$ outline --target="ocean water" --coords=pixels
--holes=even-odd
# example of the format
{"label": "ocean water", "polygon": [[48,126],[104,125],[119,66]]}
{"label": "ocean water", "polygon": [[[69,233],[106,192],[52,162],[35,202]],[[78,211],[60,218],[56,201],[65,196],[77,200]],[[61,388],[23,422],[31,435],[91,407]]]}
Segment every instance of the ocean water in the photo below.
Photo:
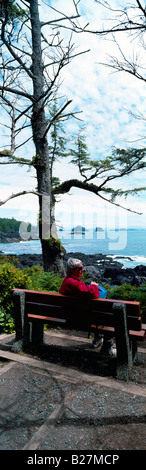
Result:
{"label": "ocean water", "polygon": [[[112,256],[115,259],[122,263],[124,267],[129,267],[133,268],[137,265],[146,265],[146,230],[134,230],[108,231],[108,233],[103,231],[95,232],[95,230],[89,230],[84,233],[78,233],[72,234],[68,231],[59,232],[59,236],[63,245],[67,252],[81,252],[85,254],[95,254],[100,253]],[[40,240],[32,240],[30,241],[23,241],[16,243],[0,244],[0,251],[6,254],[13,254],[17,255],[24,254],[40,254],[42,253]]]}

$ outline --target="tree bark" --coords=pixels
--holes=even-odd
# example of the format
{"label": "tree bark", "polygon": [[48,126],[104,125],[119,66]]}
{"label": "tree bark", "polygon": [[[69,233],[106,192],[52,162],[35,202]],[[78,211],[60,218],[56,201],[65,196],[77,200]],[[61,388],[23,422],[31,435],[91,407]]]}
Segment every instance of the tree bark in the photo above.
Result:
{"label": "tree bark", "polygon": [[[51,190],[51,183],[50,170],[49,153],[46,129],[47,129],[47,123],[43,101],[44,89],[43,64],[42,60],[41,39],[41,27],[39,17],[38,4],[37,0],[32,0],[30,3],[30,17],[32,32],[32,62],[33,84],[33,100],[34,100],[32,116],[32,123],[33,139],[36,150],[36,154],[34,162],[34,166],[36,170],[38,187],[37,190],[39,194],[39,234],[42,246],[42,251],[45,270],[53,270],[57,271],[61,274],[64,273],[63,260],[61,245],[59,243],[57,251],[53,249],[54,245],[49,242],[50,236],[58,233],[55,229],[54,208],[54,202]],[[45,211],[43,205],[45,199]]]}

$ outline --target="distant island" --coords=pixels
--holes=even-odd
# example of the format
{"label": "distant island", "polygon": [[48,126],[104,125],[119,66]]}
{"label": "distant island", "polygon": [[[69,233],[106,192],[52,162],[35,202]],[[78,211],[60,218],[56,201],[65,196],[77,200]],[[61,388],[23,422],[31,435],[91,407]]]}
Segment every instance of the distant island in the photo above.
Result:
{"label": "distant island", "polygon": [[79,225],[71,229],[71,233],[74,234],[74,233],[77,234],[81,234],[86,232],[88,230],[86,228]]}
{"label": "distant island", "polygon": [[[22,238],[19,232],[20,224],[21,226],[22,221],[19,221],[12,217],[11,219],[7,218],[0,218],[0,243],[17,243],[21,241],[23,239]],[[34,238],[32,232],[29,239],[30,240],[35,239],[37,238],[38,228],[36,227],[32,227],[36,230],[34,230],[35,237]],[[31,227],[32,229],[31,223],[26,223],[27,227],[27,232],[31,232]],[[39,234],[38,237],[39,239]]]}

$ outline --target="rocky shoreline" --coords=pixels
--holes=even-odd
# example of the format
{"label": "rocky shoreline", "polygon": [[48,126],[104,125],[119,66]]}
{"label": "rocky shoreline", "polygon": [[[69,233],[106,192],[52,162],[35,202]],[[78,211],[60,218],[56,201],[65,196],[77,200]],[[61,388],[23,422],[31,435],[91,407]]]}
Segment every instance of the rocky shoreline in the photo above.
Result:
{"label": "rocky shoreline", "polygon": [[0,243],[17,243],[21,241],[21,237],[18,231],[16,232],[6,232],[0,231]]}
{"label": "rocky shoreline", "polygon": [[[23,240],[19,232],[19,231],[12,232],[8,232],[0,231],[0,243],[18,243],[22,241]],[[36,235],[36,237],[34,238],[33,238],[31,233],[30,236],[29,241],[34,239],[35,241],[38,237],[39,238],[39,234],[37,237],[37,232]]]}
{"label": "rocky shoreline", "polygon": [[[139,265],[134,268],[124,268],[122,263],[114,259],[109,255],[98,254],[92,255],[86,255],[80,252],[75,253],[71,252],[65,254],[64,263],[66,268],[67,259],[70,257],[81,259],[82,262],[87,273],[86,281],[90,283],[92,281],[98,282],[107,283],[111,285],[121,285],[125,283],[128,283],[132,285],[140,286],[146,283],[146,266],[142,265]],[[27,266],[31,267],[37,265],[43,266],[43,262],[42,255],[36,254],[24,254],[15,256],[19,260],[17,265],[20,270]],[[4,255],[7,259],[7,257],[11,258],[13,255]]]}

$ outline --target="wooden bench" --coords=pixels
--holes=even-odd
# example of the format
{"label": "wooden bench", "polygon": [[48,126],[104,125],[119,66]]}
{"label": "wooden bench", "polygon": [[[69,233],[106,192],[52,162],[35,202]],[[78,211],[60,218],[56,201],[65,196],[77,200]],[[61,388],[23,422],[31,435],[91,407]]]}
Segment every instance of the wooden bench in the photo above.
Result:
{"label": "wooden bench", "polygon": [[20,345],[21,348],[25,350],[31,341],[34,346],[39,347],[43,342],[43,327],[46,322],[51,326],[59,326],[70,330],[91,331],[99,331],[106,335],[114,335],[116,340],[117,354],[117,377],[127,380],[129,372],[137,353],[137,341],[143,341],[145,337],[145,330],[142,325],[140,306],[140,302],[123,301],[111,299],[99,299],[89,300],[84,298],[65,296],[58,293],[31,291],[24,289],[13,289],[14,312],[16,332],[16,342],[15,346]]}

